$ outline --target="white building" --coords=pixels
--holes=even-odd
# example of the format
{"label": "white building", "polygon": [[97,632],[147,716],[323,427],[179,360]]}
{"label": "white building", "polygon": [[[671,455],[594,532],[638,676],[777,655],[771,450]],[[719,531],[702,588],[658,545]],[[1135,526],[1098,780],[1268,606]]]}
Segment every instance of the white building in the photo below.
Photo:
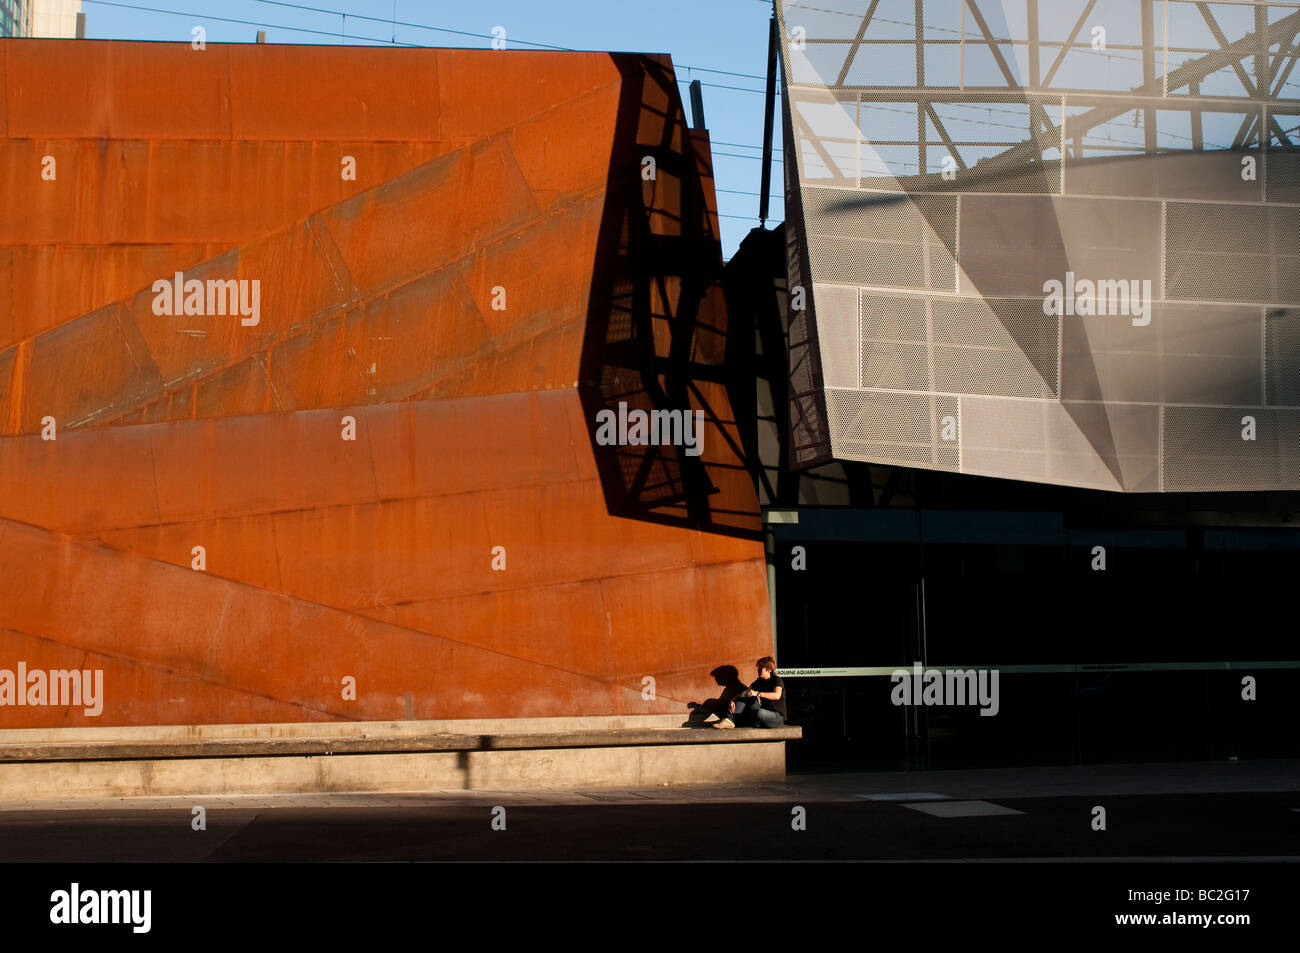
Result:
{"label": "white building", "polygon": [[81,11],[81,0],[0,0],[0,37],[22,37],[75,38],[77,16]]}

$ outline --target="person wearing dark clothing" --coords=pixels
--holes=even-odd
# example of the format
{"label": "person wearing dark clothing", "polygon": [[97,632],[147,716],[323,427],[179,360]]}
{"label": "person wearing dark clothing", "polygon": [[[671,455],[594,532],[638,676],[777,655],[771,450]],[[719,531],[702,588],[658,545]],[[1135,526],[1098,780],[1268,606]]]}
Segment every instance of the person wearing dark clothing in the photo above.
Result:
{"label": "person wearing dark clothing", "polygon": [[776,673],[775,660],[769,656],[758,660],[756,664],[757,678],[746,692],[730,704],[731,714],[715,723],[715,727],[722,729],[732,728],[737,725],[773,728],[782,726],[788,716],[783,681]]}

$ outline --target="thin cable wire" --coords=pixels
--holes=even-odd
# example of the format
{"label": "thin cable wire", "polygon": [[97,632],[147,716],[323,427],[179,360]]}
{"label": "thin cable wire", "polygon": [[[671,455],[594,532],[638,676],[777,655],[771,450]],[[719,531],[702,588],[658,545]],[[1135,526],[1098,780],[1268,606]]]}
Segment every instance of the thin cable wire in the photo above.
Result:
{"label": "thin cable wire", "polygon": [[[298,33],[385,44],[408,48],[431,48],[424,44],[367,36],[349,36],[340,32],[228,17],[199,12],[170,10],[105,0],[84,0],[84,2],[102,6],[271,29],[292,33]],[[258,2],[296,8],[340,17],[408,27],[436,32],[487,40],[497,39],[492,35],[354,14],[273,0],[258,0]],[[760,79],[765,77],[679,63],[674,66],[689,70]],[[515,38],[511,38],[510,42],[552,51],[585,52],[579,50]],[[701,81],[703,87],[763,94],[765,91]],[[677,82],[689,82],[679,78]]]}

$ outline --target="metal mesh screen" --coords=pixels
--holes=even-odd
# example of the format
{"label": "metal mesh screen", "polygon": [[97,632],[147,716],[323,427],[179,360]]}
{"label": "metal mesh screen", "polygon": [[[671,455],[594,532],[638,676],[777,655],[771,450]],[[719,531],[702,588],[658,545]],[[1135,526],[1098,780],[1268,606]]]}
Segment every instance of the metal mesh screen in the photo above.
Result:
{"label": "metal mesh screen", "polygon": [[[1163,439],[1164,486],[1168,490],[1232,490],[1247,484],[1256,488],[1286,490],[1300,487],[1300,410],[1215,408],[1168,406],[1164,408]],[[1253,437],[1249,438],[1247,419],[1254,420]]]}
{"label": "metal mesh screen", "polygon": [[[1300,204],[1300,151],[1292,148],[1270,150],[1267,157],[1266,168],[1266,186],[1267,196],[1270,202]],[[1300,117],[1282,117],[1292,127],[1300,126]]]}
{"label": "metal mesh screen", "polygon": [[1064,323],[1062,365],[1066,386],[1061,397],[1074,400],[1260,406],[1263,386],[1260,359],[1262,309],[1256,306],[1155,303],[1151,322],[1144,327],[1127,326],[1108,317],[1067,317]]}
{"label": "metal mesh screen", "polygon": [[1300,208],[1170,202],[1166,211],[1167,296],[1172,299],[1281,303],[1300,303]]}
{"label": "metal mesh screen", "polygon": [[835,453],[838,458],[955,471],[959,470],[960,438],[960,418],[957,398],[937,395],[887,393],[868,390],[848,390],[827,388],[826,393],[828,418],[835,436]]}
{"label": "metal mesh screen", "polygon": [[[1291,78],[1300,48],[1300,3],[1109,0],[820,0],[816,5],[777,0],[788,109],[787,206],[799,209],[793,228],[803,276],[815,282],[803,340],[819,340],[819,367],[803,382],[824,397],[826,438],[837,457],[1132,492],[1273,488],[1295,480],[1286,409],[1300,401],[1300,78]],[[1244,447],[1239,420],[1254,413],[1274,427],[1271,456],[1263,436]],[[960,424],[956,446],[935,436],[938,417]]]}
{"label": "metal mesh screen", "polygon": [[[789,414],[791,437],[789,444],[789,464],[793,470],[830,461],[832,451],[824,410],[823,380],[814,313],[815,308],[804,223],[801,190],[795,186],[794,163],[787,163],[785,167],[786,189],[786,241],[789,306],[787,310],[787,343],[790,363]],[[791,154],[794,138],[791,112],[787,96],[783,125],[786,155]]]}
{"label": "metal mesh screen", "polygon": [[1300,408],[1300,309],[1273,309],[1266,316],[1266,359],[1265,376],[1268,404]]}
{"label": "metal mesh screen", "polygon": [[926,289],[951,289],[955,286],[957,209],[955,199],[944,197],[903,198],[895,195],[824,188],[803,189],[803,211],[814,282]]}

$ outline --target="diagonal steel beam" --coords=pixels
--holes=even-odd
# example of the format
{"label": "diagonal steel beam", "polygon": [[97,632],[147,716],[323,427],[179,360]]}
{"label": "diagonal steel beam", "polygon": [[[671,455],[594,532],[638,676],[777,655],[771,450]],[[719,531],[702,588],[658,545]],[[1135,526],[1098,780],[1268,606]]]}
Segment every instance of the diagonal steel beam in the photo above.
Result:
{"label": "diagonal steel beam", "polygon": [[838,86],[843,85],[856,55],[861,46],[863,38],[868,27],[873,18],[880,0],[872,0],[847,55],[840,73],[834,85]]}
{"label": "diagonal steel beam", "polygon": [[796,129],[804,132],[806,140],[811,143],[829,169],[833,171],[838,178],[848,178],[840,169],[838,165],[825,149],[820,140],[815,135],[803,117],[797,114],[797,110],[792,109],[796,125]]}
{"label": "diagonal steel beam", "polygon": [[[1297,54],[1300,54],[1300,49],[1294,45],[1294,36],[1292,38],[1281,44],[1273,72],[1276,82],[1270,92],[1271,98],[1277,98],[1287,82],[1297,62]],[[1281,61],[1285,56],[1287,60],[1285,68],[1281,70]]]}
{"label": "diagonal steel beam", "polygon": [[1233,149],[1241,148],[1250,140],[1250,133],[1258,119],[1257,113],[1252,112],[1248,112],[1243,118],[1233,142]]}
{"label": "diagonal steel beam", "polygon": [[1008,86],[1015,87],[1019,86],[1010,68],[977,5],[977,0],[963,0],[970,9],[977,24],[998,65],[1007,81]]}
{"label": "diagonal steel beam", "polygon": [[932,104],[926,102],[925,110],[944,144],[946,145],[958,166],[962,171],[966,171],[967,167],[956,147],[953,143]]}
{"label": "diagonal steel beam", "polygon": [[1055,58],[1043,82],[1043,87],[1049,87],[1058,69],[1072,47],[1087,19],[1098,0],[1088,0],[1084,10],[1075,24],[1069,36]]}
{"label": "diagonal steel beam", "polygon": [[1277,121],[1276,116],[1270,114],[1270,123],[1271,129],[1277,136],[1281,144],[1288,147],[1293,145],[1286,132]]}
{"label": "diagonal steel beam", "polygon": [[[1220,28],[1216,19],[1206,3],[1199,1],[1196,5],[1206,22],[1221,50],[1226,50],[1229,44],[1227,39]],[[1227,65],[1232,66],[1248,95],[1253,98],[1258,95],[1258,90],[1240,63],[1241,57],[1233,57]],[[1258,30],[1248,38],[1254,40],[1256,44],[1266,41]]]}

